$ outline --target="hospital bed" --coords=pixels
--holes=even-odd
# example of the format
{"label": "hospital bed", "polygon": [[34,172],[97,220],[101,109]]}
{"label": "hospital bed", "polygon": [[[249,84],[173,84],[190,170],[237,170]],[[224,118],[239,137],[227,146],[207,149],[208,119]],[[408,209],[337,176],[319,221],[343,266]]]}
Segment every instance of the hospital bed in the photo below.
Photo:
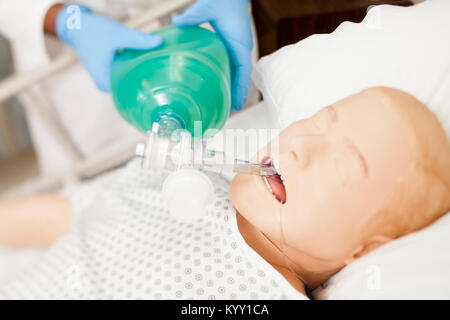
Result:
{"label": "hospital bed", "polygon": [[[92,179],[105,172],[121,166],[134,157],[136,145],[142,140],[132,140],[130,141],[120,142],[102,150],[90,158],[80,159],[70,170],[56,175],[39,177],[31,180],[0,195],[0,199],[56,191],[82,181]],[[27,112],[32,112],[34,116],[40,117],[53,134],[57,137],[68,153],[75,153],[74,149],[59,123],[47,113],[45,108],[41,107],[39,100],[34,98],[33,93],[29,88],[62,70],[71,66],[79,60],[73,51],[56,58],[49,64],[32,71],[20,74],[15,74],[0,82],[0,103],[14,96],[19,96],[22,102],[27,105]],[[150,8],[131,20],[124,22],[129,26],[148,33],[170,24],[172,15],[181,12],[194,1],[192,0],[170,0],[161,2],[159,6]],[[12,250],[0,247],[0,283],[10,277],[12,273],[23,268],[40,256],[44,249]],[[233,114],[225,128],[253,128],[257,127],[268,128],[270,121],[267,117],[268,113],[263,110],[264,106],[261,102],[248,107],[244,111]],[[257,46],[255,42],[253,56],[254,63],[258,57]],[[256,89],[252,88],[254,97],[253,101],[258,100]],[[257,146],[254,146],[256,152]]]}
{"label": "hospital bed", "polygon": [[[386,299],[436,297],[441,299],[450,297],[450,278],[448,274],[450,267],[450,231],[450,215],[446,214],[436,222],[424,229],[394,241],[350,265],[331,278],[327,284],[314,292],[316,298],[320,299],[379,298]],[[71,170],[61,175],[39,179],[26,184],[12,191],[8,195],[29,194],[53,190],[94,177],[104,172],[120,166],[133,157],[136,144],[141,141],[129,141],[129,142],[112,146],[94,157],[81,161]],[[17,75],[0,83],[0,102],[16,94],[22,94],[34,83],[38,82],[75,62],[77,58],[73,55],[67,55],[38,70],[22,75]],[[225,129],[258,129],[277,128],[269,117],[269,99],[266,104],[257,103],[232,116],[227,123]],[[169,0],[156,10],[153,8],[128,24],[149,31],[162,25],[160,21],[168,20],[172,13],[183,9],[191,0]],[[43,251],[30,249],[24,251],[0,249],[0,284],[14,272],[21,269],[40,256]],[[372,279],[372,270],[381,270],[382,279],[381,286],[377,289],[367,288],[368,279]],[[387,62],[377,56],[371,68],[378,69],[391,60],[391,55],[386,55]],[[423,65],[429,70],[436,59],[427,58],[416,65]],[[446,75],[439,79],[439,90],[446,94],[442,81],[448,78],[448,67]],[[446,30],[442,27],[443,39],[447,39]],[[254,151],[265,142],[259,141],[260,145],[253,145]],[[328,57],[329,52],[325,50],[319,54]],[[312,77],[311,73],[305,72],[303,76],[307,78]],[[418,90],[430,83],[427,76],[426,83],[421,85]],[[360,46],[368,46],[361,39]],[[310,72],[316,73],[318,69],[312,68]],[[404,84],[403,73],[399,78]],[[293,56],[296,60],[300,60],[297,55]],[[40,112],[37,105],[35,111]],[[352,39],[355,33],[350,33]],[[432,50],[429,55],[435,55]],[[318,95],[324,94],[319,90]],[[392,49],[390,45],[385,48]],[[448,42],[442,41],[447,46]],[[438,35],[433,36],[438,39]]]}

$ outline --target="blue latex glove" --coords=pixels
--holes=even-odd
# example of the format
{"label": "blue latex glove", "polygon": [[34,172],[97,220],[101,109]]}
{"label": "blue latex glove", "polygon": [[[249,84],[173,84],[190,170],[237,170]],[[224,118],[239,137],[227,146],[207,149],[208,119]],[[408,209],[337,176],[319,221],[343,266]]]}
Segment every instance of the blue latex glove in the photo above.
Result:
{"label": "blue latex glove", "polygon": [[232,85],[232,107],[236,110],[241,110],[245,104],[247,100],[250,83],[250,78],[252,70],[252,62],[251,53],[253,46],[253,42],[251,26],[251,21],[248,8],[249,0],[198,0],[194,5],[187,10],[181,15],[173,18],[173,24],[178,27],[190,27],[209,22],[223,40],[227,47],[231,59]]}
{"label": "blue latex glove", "polygon": [[62,9],[57,18],[56,25],[57,34],[60,40],[68,44],[73,47],[79,56],[83,64],[100,90],[106,92],[111,92],[110,76],[112,64],[115,55],[118,50],[125,49],[130,49],[147,50],[159,47],[163,42],[162,37],[147,34],[124,26],[117,22],[105,17],[93,14],[89,7],[82,5],[67,5]]}

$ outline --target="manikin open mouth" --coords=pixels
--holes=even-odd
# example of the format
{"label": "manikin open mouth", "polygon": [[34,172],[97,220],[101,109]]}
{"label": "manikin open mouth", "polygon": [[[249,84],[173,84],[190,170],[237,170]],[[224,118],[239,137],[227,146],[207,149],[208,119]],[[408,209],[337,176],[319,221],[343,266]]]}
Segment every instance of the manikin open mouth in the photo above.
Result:
{"label": "manikin open mouth", "polygon": [[263,176],[263,179],[266,185],[269,190],[275,197],[280,203],[284,204],[286,201],[286,191],[285,186],[283,180],[283,178],[278,169],[275,162],[270,158],[266,158],[262,163],[265,165],[271,166],[273,165],[277,172],[277,174],[270,176]]}

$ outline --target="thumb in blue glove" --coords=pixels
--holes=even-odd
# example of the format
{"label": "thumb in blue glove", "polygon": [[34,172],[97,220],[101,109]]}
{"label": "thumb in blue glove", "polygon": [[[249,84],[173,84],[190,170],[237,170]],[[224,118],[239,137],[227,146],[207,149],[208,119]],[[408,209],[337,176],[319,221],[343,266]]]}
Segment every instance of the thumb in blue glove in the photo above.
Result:
{"label": "thumb in blue glove", "polygon": [[173,18],[173,24],[180,28],[196,26],[205,22],[209,22],[224,42],[227,47],[231,60],[232,84],[232,107],[236,110],[241,110],[245,104],[247,100],[250,83],[250,78],[252,70],[252,61],[251,54],[253,47],[253,42],[251,26],[251,21],[248,8],[249,0],[198,0],[194,5],[187,10],[181,15]]}
{"label": "thumb in blue glove", "polygon": [[[56,23],[56,28],[57,34],[60,40],[68,44],[74,48],[83,64],[100,90],[106,92],[111,92],[110,78],[111,68],[116,52],[122,49],[127,49],[148,50],[156,48],[162,45],[163,39],[159,36],[151,35],[124,26],[117,22],[105,17],[93,14],[91,10],[85,6],[71,4],[63,8],[58,15]],[[78,14],[79,24],[73,24],[73,16],[74,12]]]}

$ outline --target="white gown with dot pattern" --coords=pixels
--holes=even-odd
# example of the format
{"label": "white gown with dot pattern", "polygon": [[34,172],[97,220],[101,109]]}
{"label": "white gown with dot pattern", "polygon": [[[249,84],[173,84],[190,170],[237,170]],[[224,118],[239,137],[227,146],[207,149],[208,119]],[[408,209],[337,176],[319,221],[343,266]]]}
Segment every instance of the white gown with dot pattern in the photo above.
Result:
{"label": "white gown with dot pattern", "polygon": [[307,299],[297,291],[269,264],[246,244],[237,227],[236,216],[228,193],[229,183],[219,175],[210,176],[215,187],[215,198],[205,217],[191,224],[183,223],[173,219],[164,206],[160,191],[161,174],[142,170],[138,161],[134,160],[124,167],[101,177],[90,183],[64,191],[71,199],[75,216],[71,232],[51,247],[31,268],[18,273],[16,277],[0,288],[0,298],[21,299],[182,299]]}

